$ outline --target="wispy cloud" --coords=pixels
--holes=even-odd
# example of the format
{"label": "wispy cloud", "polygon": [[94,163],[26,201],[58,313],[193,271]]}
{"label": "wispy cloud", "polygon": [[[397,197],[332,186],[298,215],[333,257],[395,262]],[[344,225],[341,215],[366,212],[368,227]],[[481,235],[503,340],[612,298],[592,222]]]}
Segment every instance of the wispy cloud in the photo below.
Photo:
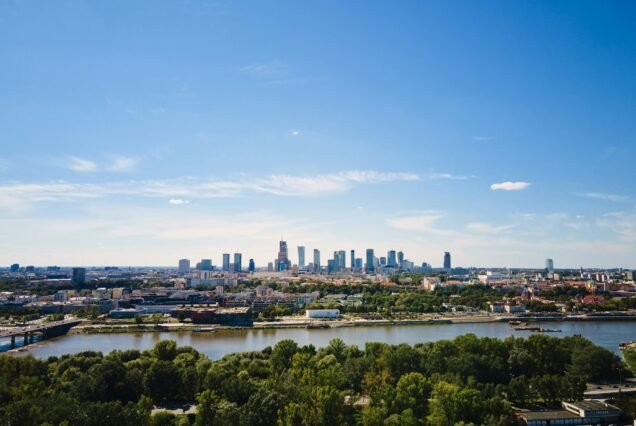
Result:
{"label": "wispy cloud", "polygon": [[501,190],[508,191],[516,191],[523,190],[527,188],[531,185],[529,182],[522,182],[524,181],[517,182],[505,181],[507,182],[496,183],[491,185],[490,188],[493,191]]}
{"label": "wispy cloud", "polygon": [[449,173],[435,173],[435,172],[428,175],[429,180],[430,179],[437,180],[468,180],[476,178],[476,176],[474,175],[456,175]]}
{"label": "wispy cloud", "polygon": [[420,180],[419,175],[410,173],[369,171],[348,171],[339,173],[310,176],[276,175],[261,177],[245,177],[234,180],[219,180],[192,178],[173,180],[124,181],[105,183],[78,183],[59,181],[40,183],[11,183],[0,186],[0,201],[15,203],[72,201],[81,199],[102,198],[116,196],[134,196],[156,198],[166,198],[170,200],[197,198],[201,199],[237,197],[249,193],[266,193],[281,196],[294,196],[301,197],[326,195],[348,191],[358,185],[398,182],[411,182]]}
{"label": "wispy cloud", "polygon": [[509,231],[515,227],[515,225],[496,225],[488,223],[470,223],[465,227],[470,231],[478,233],[491,234],[499,234],[504,233]]}
{"label": "wispy cloud", "polygon": [[387,219],[388,225],[396,229],[414,231],[428,231],[433,229],[433,224],[439,220],[445,217],[445,214],[433,211],[426,211],[418,214],[392,218]]}
{"label": "wispy cloud", "polygon": [[69,161],[68,168],[74,171],[83,173],[104,172],[104,171],[111,172],[128,172],[134,170],[140,162],[137,158],[115,155],[110,157],[109,161],[103,161],[99,162],[74,156],[69,157]]}
{"label": "wispy cloud", "polygon": [[127,172],[131,171],[135,169],[139,163],[139,160],[136,158],[120,156],[114,156],[111,165],[106,166],[106,170],[116,172]]}
{"label": "wispy cloud", "polygon": [[586,192],[588,193],[577,193],[578,196],[607,201],[618,202],[623,202],[629,200],[629,197],[621,195],[609,193]]}
{"label": "wispy cloud", "polygon": [[179,205],[190,204],[190,202],[189,200],[179,199],[171,199],[167,202],[171,205]]}
{"label": "wispy cloud", "polygon": [[69,163],[68,168],[74,171],[86,173],[84,172],[95,172],[98,168],[96,163],[90,160],[78,157],[69,157],[70,165]]}
{"label": "wispy cloud", "polygon": [[242,67],[239,70],[243,73],[258,77],[265,77],[270,78],[275,77],[279,77],[286,74],[289,68],[281,61],[275,60],[274,61],[253,63]]}

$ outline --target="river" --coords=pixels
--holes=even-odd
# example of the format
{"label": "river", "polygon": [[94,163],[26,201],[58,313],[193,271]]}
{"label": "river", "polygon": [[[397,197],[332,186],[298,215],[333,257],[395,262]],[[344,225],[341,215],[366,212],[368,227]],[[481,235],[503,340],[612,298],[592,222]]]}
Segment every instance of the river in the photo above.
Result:
{"label": "river", "polygon": [[[261,329],[219,330],[211,333],[205,332],[196,333],[184,332],[97,334],[73,334],[41,342],[29,348],[28,353],[40,358],[70,354],[91,350],[107,353],[115,349],[120,350],[133,349],[146,350],[162,339],[171,339],[176,341],[179,346],[188,345],[207,355],[210,359],[218,359],[229,353],[261,350],[284,339],[293,339],[301,345],[312,344],[318,347],[326,346],[332,338],[340,338],[346,343],[364,347],[365,342],[383,342],[391,344],[407,343],[412,344],[449,339],[471,332],[480,337],[505,338],[509,336],[526,337],[532,334],[526,331],[516,331],[506,323],[472,323],[470,324],[449,324],[394,326],[350,327],[323,329]],[[587,322],[549,322],[544,327],[561,329],[562,333],[550,333],[550,335],[560,337],[580,334],[597,344],[619,354],[619,342],[636,339],[636,322],[622,321],[591,321]]]}

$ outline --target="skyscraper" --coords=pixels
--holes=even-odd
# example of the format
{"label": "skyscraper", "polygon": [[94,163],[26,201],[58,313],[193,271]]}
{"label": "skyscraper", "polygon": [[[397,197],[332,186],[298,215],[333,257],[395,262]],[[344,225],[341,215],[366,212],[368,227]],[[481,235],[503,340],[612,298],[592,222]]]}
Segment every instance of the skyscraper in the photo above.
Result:
{"label": "skyscraper", "polygon": [[240,253],[234,253],[234,272],[241,272],[242,270],[242,254]]}
{"label": "skyscraper", "polygon": [[277,261],[276,266],[277,271],[283,271],[291,269],[291,263],[288,257],[288,249],[286,241],[282,240],[279,243],[279,249]]}
{"label": "skyscraper", "polygon": [[248,268],[250,273],[254,273],[255,271],[255,264],[254,259],[249,259],[249,266]]}
{"label": "skyscraper", "polygon": [[338,272],[344,272],[346,269],[346,253],[343,249],[338,252]]}
{"label": "skyscraper", "polygon": [[403,269],[404,257],[404,253],[401,251],[400,250],[397,254],[398,267],[401,269]]}
{"label": "skyscraper", "polygon": [[213,269],[212,264],[212,260],[210,259],[202,259],[200,263],[200,268],[201,270],[210,271]]}
{"label": "skyscraper", "polygon": [[351,250],[350,253],[351,271],[353,272],[355,268],[355,250]]}
{"label": "skyscraper", "polygon": [[396,268],[397,266],[396,252],[394,250],[390,250],[387,255],[387,267],[392,268]]}
{"label": "skyscraper", "polygon": [[366,271],[369,273],[373,273],[375,270],[375,261],[374,250],[372,249],[367,249],[366,252]]}
{"label": "skyscraper", "polygon": [[444,268],[445,270],[450,271],[452,267],[451,264],[451,256],[450,252],[445,252],[444,257],[444,264],[443,262]]}
{"label": "skyscraper", "polygon": [[320,273],[321,269],[320,256],[320,252],[318,249],[314,249],[313,254],[313,260],[314,268],[314,272],[319,273]]}
{"label": "skyscraper", "polygon": [[304,269],[305,267],[305,247],[303,246],[298,246],[298,265],[299,269]]}
{"label": "skyscraper", "polygon": [[545,268],[548,273],[553,273],[554,271],[554,264],[553,259],[546,259],[545,264]]}
{"label": "skyscraper", "polygon": [[178,263],[178,270],[179,274],[188,274],[190,271],[190,260],[188,259],[180,259]]}
{"label": "skyscraper", "polygon": [[223,256],[223,263],[222,270],[226,272],[229,272],[230,270],[230,254],[228,253],[224,253]]}

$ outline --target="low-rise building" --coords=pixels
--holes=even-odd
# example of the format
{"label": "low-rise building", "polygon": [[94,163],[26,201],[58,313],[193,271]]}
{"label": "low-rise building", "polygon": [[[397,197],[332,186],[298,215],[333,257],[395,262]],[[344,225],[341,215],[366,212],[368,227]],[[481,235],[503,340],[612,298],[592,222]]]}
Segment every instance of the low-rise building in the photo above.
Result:
{"label": "low-rise building", "polygon": [[306,310],[306,317],[312,319],[331,319],[340,317],[340,311],[337,309],[317,309],[313,310]]}

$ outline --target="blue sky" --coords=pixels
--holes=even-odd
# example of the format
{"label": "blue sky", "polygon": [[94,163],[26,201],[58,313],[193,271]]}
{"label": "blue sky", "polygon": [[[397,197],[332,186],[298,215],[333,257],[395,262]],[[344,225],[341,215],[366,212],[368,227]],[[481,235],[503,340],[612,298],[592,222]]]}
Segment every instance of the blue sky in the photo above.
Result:
{"label": "blue sky", "polygon": [[636,30],[636,6],[630,1],[516,1],[337,2],[71,1],[45,2],[16,0],[0,2],[0,263],[80,265],[173,265],[178,258],[211,258],[219,265],[222,252],[240,251],[261,265],[274,259],[281,233],[293,248],[301,244],[322,250],[323,262],[337,249],[403,250],[409,260],[441,266],[443,251],[452,251],[455,265],[542,267],[545,257],[555,258],[556,267],[636,267]]}

